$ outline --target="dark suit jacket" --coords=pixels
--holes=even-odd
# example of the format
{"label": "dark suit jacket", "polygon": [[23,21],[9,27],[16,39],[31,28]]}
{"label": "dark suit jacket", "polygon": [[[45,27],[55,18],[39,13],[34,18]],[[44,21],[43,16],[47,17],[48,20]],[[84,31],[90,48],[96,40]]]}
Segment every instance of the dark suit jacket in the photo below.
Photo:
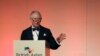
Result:
{"label": "dark suit jacket", "polygon": [[[57,49],[60,45],[59,46],[52,35],[51,31],[49,29],[42,26],[40,26],[39,29],[39,37],[38,35],[39,38],[37,39],[42,40],[46,40],[46,47],[53,49]],[[22,40],[34,40],[32,34],[32,27],[30,27],[26,29],[22,32],[21,39]],[[46,34],[45,36],[43,35]]]}

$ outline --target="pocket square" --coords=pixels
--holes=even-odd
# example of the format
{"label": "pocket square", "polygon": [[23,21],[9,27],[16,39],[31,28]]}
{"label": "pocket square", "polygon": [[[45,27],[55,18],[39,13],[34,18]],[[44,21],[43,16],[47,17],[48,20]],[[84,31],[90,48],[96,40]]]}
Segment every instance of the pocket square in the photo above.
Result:
{"label": "pocket square", "polygon": [[44,36],[46,36],[45,32],[43,35]]}

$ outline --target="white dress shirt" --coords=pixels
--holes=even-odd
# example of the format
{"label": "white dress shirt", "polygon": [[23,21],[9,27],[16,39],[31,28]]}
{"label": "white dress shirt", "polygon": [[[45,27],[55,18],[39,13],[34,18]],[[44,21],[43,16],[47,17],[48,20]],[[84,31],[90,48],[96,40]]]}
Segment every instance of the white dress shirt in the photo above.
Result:
{"label": "white dress shirt", "polygon": [[[36,41],[38,40],[39,31],[37,30],[34,31],[32,30],[33,39]],[[32,28],[35,28],[33,25]]]}

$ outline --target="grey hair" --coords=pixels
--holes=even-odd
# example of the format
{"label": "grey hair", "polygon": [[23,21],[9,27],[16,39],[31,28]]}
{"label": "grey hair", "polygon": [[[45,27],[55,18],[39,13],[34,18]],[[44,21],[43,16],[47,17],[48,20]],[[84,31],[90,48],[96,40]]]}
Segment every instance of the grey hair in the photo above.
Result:
{"label": "grey hair", "polygon": [[35,13],[38,13],[39,14],[41,19],[42,19],[41,13],[40,12],[35,10],[36,11],[33,11],[30,13],[30,17],[31,19],[31,15]]}

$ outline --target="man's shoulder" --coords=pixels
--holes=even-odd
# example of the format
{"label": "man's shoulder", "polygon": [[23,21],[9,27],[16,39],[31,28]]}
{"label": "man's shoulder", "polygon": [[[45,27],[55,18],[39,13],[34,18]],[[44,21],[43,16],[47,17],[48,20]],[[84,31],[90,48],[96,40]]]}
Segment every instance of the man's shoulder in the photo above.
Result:
{"label": "man's shoulder", "polygon": [[31,30],[31,26],[28,27],[23,30],[24,32],[29,31]]}
{"label": "man's shoulder", "polygon": [[44,30],[51,30],[49,28],[42,26],[39,27],[42,28]]}

